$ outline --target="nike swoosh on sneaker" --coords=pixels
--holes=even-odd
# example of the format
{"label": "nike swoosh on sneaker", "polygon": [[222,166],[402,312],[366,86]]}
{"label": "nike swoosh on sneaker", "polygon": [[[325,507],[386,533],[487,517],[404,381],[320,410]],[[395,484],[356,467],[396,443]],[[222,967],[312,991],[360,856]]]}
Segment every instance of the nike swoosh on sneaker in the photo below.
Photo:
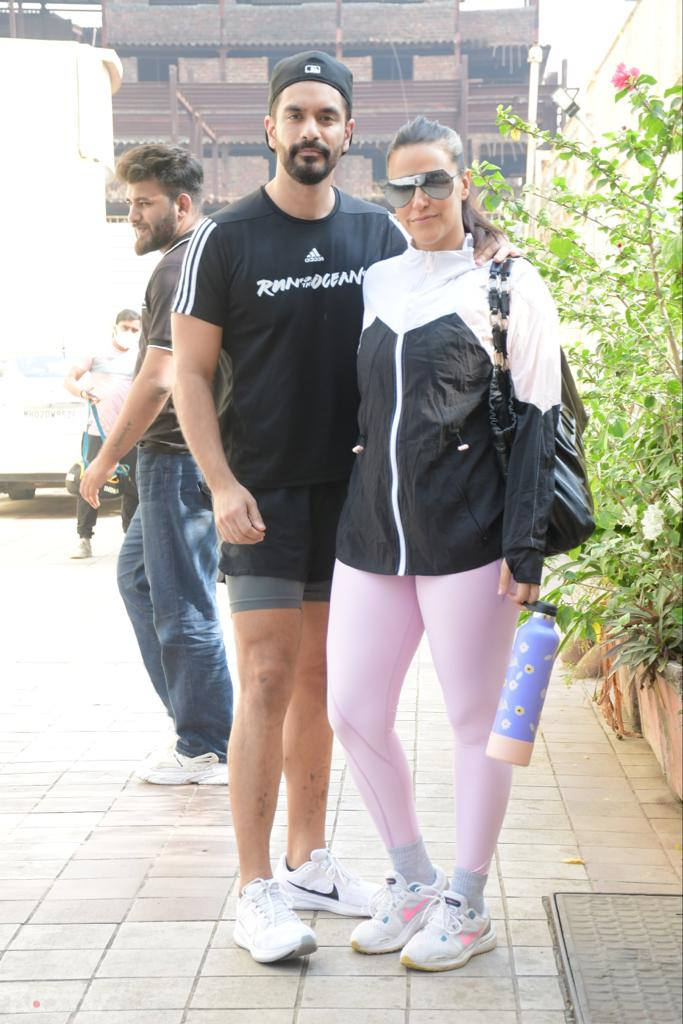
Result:
{"label": "nike swoosh on sneaker", "polygon": [[306,893],[319,896],[333,900],[339,901],[339,893],[335,884],[330,892],[323,892],[296,884],[288,879],[288,883]]}
{"label": "nike swoosh on sneaker", "polygon": [[401,913],[402,917],[405,922],[410,922],[420,910],[424,908],[431,900],[428,898],[423,900],[411,909],[409,908],[404,908]]}

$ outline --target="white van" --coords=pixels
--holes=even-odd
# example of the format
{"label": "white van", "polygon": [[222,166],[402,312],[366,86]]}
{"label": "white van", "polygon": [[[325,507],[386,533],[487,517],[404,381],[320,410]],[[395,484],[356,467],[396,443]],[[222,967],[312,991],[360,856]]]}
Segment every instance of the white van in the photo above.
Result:
{"label": "white van", "polygon": [[33,498],[37,487],[64,487],[65,472],[79,459],[82,435],[86,428],[87,404],[69,393],[62,383],[72,363],[62,356],[33,354],[0,357],[0,437],[4,438],[0,458],[0,493],[6,493],[14,500]]}
{"label": "white van", "polygon": [[[3,322],[0,337],[0,490],[15,498],[33,496],[36,486],[64,486],[65,473],[78,458],[87,413],[83,402],[69,395],[62,382],[78,355],[96,350],[109,335],[116,311],[108,297],[109,272],[105,196],[106,180],[114,168],[112,95],[121,85],[122,67],[115,52],[72,42],[0,38],[0,94],[13,100],[0,105],[0,135],[3,139],[3,157],[0,163],[0,195],[15,197],[3,205],[3,248],[0,259],[3,299]],[[44,197],[43,205],[31,210],[34,197]],[[122,305],[135,307],[132,298]]]}

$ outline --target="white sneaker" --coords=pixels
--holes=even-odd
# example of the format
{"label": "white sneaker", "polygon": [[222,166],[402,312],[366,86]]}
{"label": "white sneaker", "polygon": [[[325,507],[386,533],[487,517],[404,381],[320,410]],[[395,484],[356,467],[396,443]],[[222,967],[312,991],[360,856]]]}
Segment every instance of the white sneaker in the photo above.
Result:
{"label": "white sneaker", "polygon": [[378,954],[401,950],[405,944],[424,924],[435,902],[439,899],[441,891],[448,882],[442,869],[436,868],[436,878],[432,886],[416,883],[408,884],[401,874],[397,872],[386,877],[386,883],[371,903],[371,919],[359,924],[351,934],[351,947],[358,952],[369,954]]}
{"label": "white sneaker", "polygon": [[77,559],[92,558],[92,552],[91,539],[83,537],[79,539],[78,545],[74,550],[70,557],[73,559]]}
{"label": "white sneaker", "polygon": [[249,951],[255,961],[262,963],[269,963],[287,958],[308,955],[317,949],[316,937],[311,928],[304,924],[291,908],[287,899],[276,879],[257,878],[245,887],[237,903],[236,918],[233,936],[236,943]]}
{"label": "white sneaker", "polygon": [[466,898],[447,889],[431,908],[427,921],[421,931],[414,935],[402,950],[400,959],[403,966],[425,971],[446,971],[464,966],[472,956],[494,949],[496,943],[496,935],[491,922],[490,913],[487,908],[482,915],[469,908]]}
{"label": "white sneaker", "polygon": [[202,785],[228,785],[227,764],[220,762],[216,754],[211,752],[193,757],[184,756],[173,749],[162,753],[144,762],[135,771],[136,777],[146,782],[163,785],[197,784]]}
{"label": "white sneaker", "polygon": [[298,910],[326,910],[336,914],[348,916],[370,916],[370,902],[380,889],[378,885],[364,881],[355,874],[344,868],[328,849],[312,850],[311,859],[296,869],[290,871],[284,853],[278,863],[274,874],[294,908]]}

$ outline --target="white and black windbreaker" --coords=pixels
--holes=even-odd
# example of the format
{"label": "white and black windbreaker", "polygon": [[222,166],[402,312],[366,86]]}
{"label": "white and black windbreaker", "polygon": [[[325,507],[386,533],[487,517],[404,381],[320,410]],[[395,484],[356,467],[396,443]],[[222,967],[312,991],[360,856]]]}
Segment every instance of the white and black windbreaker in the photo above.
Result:
{"label": "white and black windbreaker", "polygon": [[469,235],[460,251],[429,252],[409,247],[404,254],[372,265],[364,280],[365,317],[358,356],[360,446],[338,532],[337,555],[341,561],[360,570],[393,575],[443,575],[478,568],[504,555],[517,582],[540,583],[545,535],[554,491],[554,436],[561,394],[558,318],[553,301],[537,271],[525,260],[515,260],[511,277],[511,312],[508,333],[509,361],[515,389],[518,423],[506,483],[501,476],[492,443],[487,402],[493,355],[487,291],[489,267],[476,267]]}

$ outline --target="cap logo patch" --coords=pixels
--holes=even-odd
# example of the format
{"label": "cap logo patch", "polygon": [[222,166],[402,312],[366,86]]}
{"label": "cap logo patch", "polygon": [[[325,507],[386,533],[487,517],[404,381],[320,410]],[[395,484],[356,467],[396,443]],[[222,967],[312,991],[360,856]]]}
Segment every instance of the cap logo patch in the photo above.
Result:
{"label": "cap logo patch", "polygon": [[306,64],[304,70],[306,74],[321,74],[322,69],[320,65],[316,64]]}

